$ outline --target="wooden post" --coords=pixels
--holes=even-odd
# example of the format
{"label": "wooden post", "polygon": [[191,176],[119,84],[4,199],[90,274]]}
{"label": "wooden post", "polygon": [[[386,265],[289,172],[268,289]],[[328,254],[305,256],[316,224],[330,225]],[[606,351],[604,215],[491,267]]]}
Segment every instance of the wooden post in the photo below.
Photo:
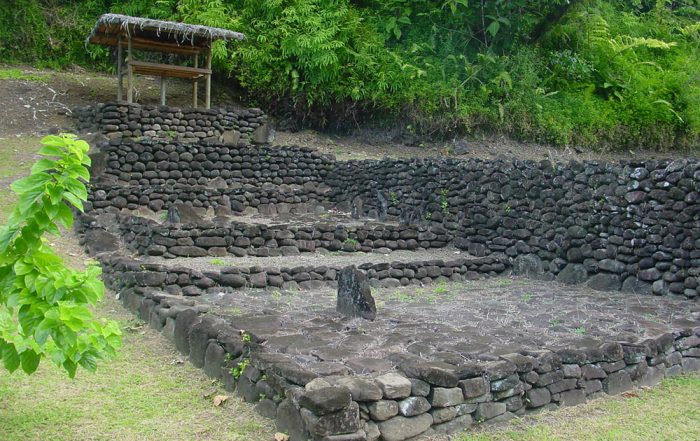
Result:
{"label": "wooden post", "polygon": [[[197,78],[193,78],[193,108],[197,108],[198,90]],[[194,67],[198,69],[198,54],[194,54]]]}
{"label": "wooden post", "polygon": [[128,71],[127,84],[127,102],[132,104],[133,100],[133,69],[131,64],[133,56],[132,47],[132,39],[131,35],[128,36],[127,57],[127,67]]}
{"label": "wooden post", "polygon": [[[210,110],[211,104],[211,73],[206,74],[206,87],[205,96],[206,108]],[[212,57],[212,52],[210,47],[207,52],[206,67],[207,70],[211,71]]]}
{"label": "wooden post", "polygon": [[164,106],[166,105],[166,77],[161,75],[160,80],[160,103],[163,107]]}
{"label": "wooden post", "polygon": [[122,70],[123,56],[122,39],[121,35],[118,36],[117,53],[117,76],[118,82],[117,101],[119,102],[123,101],[123,74]]}

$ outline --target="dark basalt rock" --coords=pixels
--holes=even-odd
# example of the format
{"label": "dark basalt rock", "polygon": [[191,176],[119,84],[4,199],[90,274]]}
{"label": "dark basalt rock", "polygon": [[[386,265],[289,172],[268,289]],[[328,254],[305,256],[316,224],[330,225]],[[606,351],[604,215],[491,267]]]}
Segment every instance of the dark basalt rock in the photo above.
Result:
{"label": "dark basalt rock", "polygon": [[85,234],[85,238],[86,246],[90,255],[93,256],[100,253],[107,252],[113,252],[119,250],[119,243],[117,238],[113,234],[101,229],[88,229]]}
{"label": "dark basalt rock", "polygon": [[204,221],[195,211],[192,206],[182,203],[176,203],[171,206],[168,210],[167,221],[171,223],[194,224],[198,224]]}
{"label": "dark basalt rock", "polygon": [[336,311],[342,314],[353,317],[358,317],[369,320],[374,320],[376,317],[376,307],[374,299],[372,296],[368,278],[363,272],[357,270],[355,266],[348,266],[339,273],[338,282],[338,290]]}

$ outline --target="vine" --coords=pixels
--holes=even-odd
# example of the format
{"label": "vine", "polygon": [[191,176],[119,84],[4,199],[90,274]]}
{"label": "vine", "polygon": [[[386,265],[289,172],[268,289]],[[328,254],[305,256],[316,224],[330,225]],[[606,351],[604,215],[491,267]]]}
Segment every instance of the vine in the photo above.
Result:
{"label": "vine", "polygon": [[28,374],[35,372],[42,358],[48,358],[73,378],[79,366],[92,372],[96,369],[98,360],[113,356],[121,344],[121,332],[116,322],[95,320],[88,306],[96,304],[104,295],[104,284],[100,279],[101,269],[92,263],[82,272],[67,267],[61,258],[46,244],[45,233],[60,235],[59,227],[70,228],[73,222],[72,207],[81,211],[87,196],[86,184],[89,180],[89,145],[71,134],[43,137],[39,155],[44,156],[33,165],[30,175],[13,183],[10,187],[19,197],[6,225],[0,228],[0,359],[7,370],[13,372],[20,368]]}

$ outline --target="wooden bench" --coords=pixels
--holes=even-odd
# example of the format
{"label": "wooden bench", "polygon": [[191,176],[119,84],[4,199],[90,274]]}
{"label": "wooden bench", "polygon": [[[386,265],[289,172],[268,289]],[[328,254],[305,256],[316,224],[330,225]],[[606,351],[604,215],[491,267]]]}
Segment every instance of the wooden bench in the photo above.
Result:
{"label": "wooden bench", "polygon": [[134,73],[154,76],[180,78],[193,80],[205,77],[213,72],[209,69],[183,66],[137,61],[130,61],[127,65]]}

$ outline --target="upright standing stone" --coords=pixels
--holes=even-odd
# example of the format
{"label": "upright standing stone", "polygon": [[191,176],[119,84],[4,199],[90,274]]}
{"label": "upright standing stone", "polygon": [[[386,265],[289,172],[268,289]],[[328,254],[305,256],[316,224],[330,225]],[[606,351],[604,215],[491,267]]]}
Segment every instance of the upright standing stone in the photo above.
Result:
{"label": "upright standing stone", "polygon": [[359,317],[373,321],[376,317],[376,305],[371,293],[369,282],[366,275],[354,266],[348,266],[341,271],[338,278],[338,285],[337,304],[336,309],[339,313],[353,317]]}

